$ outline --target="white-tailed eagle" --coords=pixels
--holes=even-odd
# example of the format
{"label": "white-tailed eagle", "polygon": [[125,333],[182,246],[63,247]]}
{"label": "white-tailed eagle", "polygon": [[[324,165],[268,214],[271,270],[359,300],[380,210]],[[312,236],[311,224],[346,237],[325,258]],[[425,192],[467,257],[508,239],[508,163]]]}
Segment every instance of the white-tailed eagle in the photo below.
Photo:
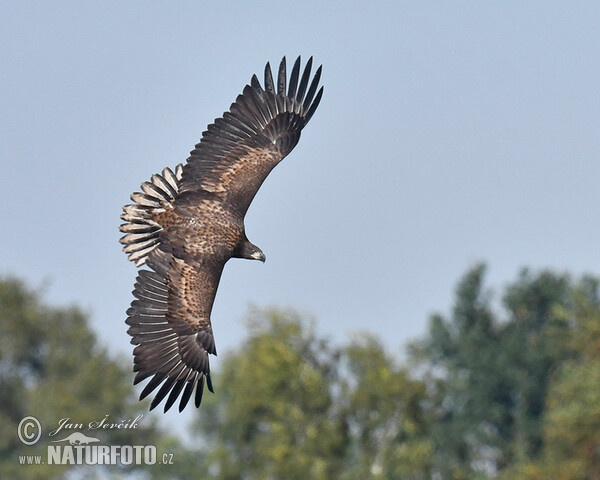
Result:
{"label": "white-tailed eagle", "polygon": [[244,217],[257,191],[269,173],[298,143],[301,131],[311,118],[321,99],[323,87],[318,90],[322,67],[317,69],[311,81],[312,57],[300,76],[300,57],[295,61],[288,83],[285,56],[280,64],[275,84],[269,63],[265,66],[264,89],[255,74],[226,113],[207,128],[184,166],[180,164],[173,170],[166,168],[141,185],[142,191],[130,195],[134,203],[123,208],[121,231],[125,234],[120,240],[129,258],[137,266],[146,265],[149,269],[140,270],[136,280],[133,300],[127,312],[128,332],[134,345],[134,384],[151,377],[140,396],[140,401],[160,386],[150,406],[152,410],[166,397],[165,412],[179,399],[179,412],[185,407],[195,390],[195,405],[200,406],[205,378],[209,391],[213,391],[209,366],[209,354],[217,355],[210,316],[218,285],[225,263],[232,257],[265,261],[265,254],[247,239],[244,226]]}

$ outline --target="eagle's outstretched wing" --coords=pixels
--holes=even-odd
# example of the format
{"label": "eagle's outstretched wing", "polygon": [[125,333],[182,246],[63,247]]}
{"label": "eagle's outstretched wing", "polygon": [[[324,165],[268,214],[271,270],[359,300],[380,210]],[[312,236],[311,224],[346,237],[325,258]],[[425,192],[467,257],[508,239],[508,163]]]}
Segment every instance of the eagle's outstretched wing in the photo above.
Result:
{"label": "eagle's outstretched wing", "polygon": [[207,128],[183,169],[180,191],[203,190],[217,194],[228,206],[232,206],[244,216],[257,191],[269,173],[297,144],[301,131],[311,118],[322,97],[323,87],[317,90],[322,68],[318,68],[309,86],[309,82],[312,65],[312,56],[308,61],[300,77],[300,57],[295,61],[287,86],[286,61],[284,56],[278,69],[277,86],[275,86],[269,62],[265,67],[264,90],[255,75],[226,113]]}
{"label": "eagle's outstretched wing", "polygon": [[[313,114],[321,99],[323,88],[317,90],[321,72],[320,66],[309,85],[312,63],[311,57],[300,77],[300,56],[295,62],[287,85],[285,56],[280,64],[276,86],[268,63],[265,69],[264,90],[255,76],[225,114],[208,127],[183,169],[179,166],[173,171],[167,168],[142,184],[142,191],[132,195],[133,204],[124,207],[121,244],[137,267],[145,263],[151,270],[140,270],[133,292],[135,299],[127,313],[127,322],[134,347],[135,383],[152,377],[139,398],[144,398],[160,386],[151,404],[151,410],[167,397],[164,411],[168,410],[180,396],[179,411],[185,407],[195,390],[196,407],[200,404],[205,380],[212,392],[208,354],[217,354],[209,317],[224,264],[234,253],[239,241],[247,240],[243,231],[243,218],[258,189],[268,174],[297,144],[301,131]],[[230,233],[239,229],[238,237],[233,238]]]}
{"label": "eagle's outstretched wing", "polygon": [[200,405],[205,379],[209,390],[213,391],[210,374],[208,353],[217,355],[210,320],[210,313],[224,264],[208,262],[202,265],[190,265],[170,254],[166,254],[159,250],[154,250],[148,257],[147,264],[153,271],[143,270],[138,275],[133,294],[136,298],[129,309],[126,323],[131,326],[128,331],[134,345],[134,369],[137,373],[133,384],[153,376],[140,395],[141,400],[162,384],[151,404],[152,410],[169,394],[164,409],[165,413],[183,392],[179,405],[179,412],[184,409],[196,386],[195,405]]}

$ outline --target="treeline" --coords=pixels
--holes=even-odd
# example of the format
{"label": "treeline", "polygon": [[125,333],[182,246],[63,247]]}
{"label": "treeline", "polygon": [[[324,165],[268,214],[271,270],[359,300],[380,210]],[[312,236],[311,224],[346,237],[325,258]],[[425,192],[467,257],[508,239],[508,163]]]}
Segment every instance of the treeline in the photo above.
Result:
{"label": "treeline", "polygon": [[[207,395],[192,424],[197,447],[186,446],[148,421],[136,431],[107,431],[103,439],[107,444],[154,444],[173,454],[173,465],[140,466],[134,478],[281,479],[461,479],[600,480],[600,291],[598,278],[586,277],[575,280],[565,273],[524,271],[498,295],[485,285],[485,266],[478,265],[468,270],[458,283],[452,312],[432,316],[425,337],[411,344],[403,356],[391,354],[376,337],[368,333],[356,334],[344,345],[333,344],[316,334],[313,322],[290,310],[253,310],[248,316],[248,336],[236,350],[220,357],[214,373],[215,395]],[[131,387],[130,358],[112,358],[96,342],[85,315],[76,309],[54,309],[42,304],[38,294],[12,278],[0,281],[0,478],[62,478],[67,468],[17,465],[18,452],[36,450],[22,445],[15,436],[18,423],[27,414],[52,424],[65,417],[97,420],[100,413],[131,419],[148,407],[138,403]],[[127,478],[135,468],[114,467],[102,473]]]}

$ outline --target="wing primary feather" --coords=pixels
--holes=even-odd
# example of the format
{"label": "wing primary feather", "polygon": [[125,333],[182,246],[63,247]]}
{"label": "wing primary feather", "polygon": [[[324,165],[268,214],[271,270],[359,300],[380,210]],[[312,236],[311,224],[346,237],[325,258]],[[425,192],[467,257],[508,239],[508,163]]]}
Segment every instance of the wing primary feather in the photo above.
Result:
{"label": "wing primary feather", "polygon": [[279,68],[278,75],[278,88],[277,93],[282,96],[286,96],[286,57],[284,56],[281,61]]}
{"label": "wing primary feather", "polygon": [[285,113],[286,111],[286,104],[283,96],[279,95],[275,95],[275,101],[277,109],[277,114]]}
{"label": "wing primary feather", "polygon": [[150,410],[152,410],[157,406],[158,406],[163,399],[166,395],[171,389],[177,380],[177,376],[168,376],[167,380],[163,383],[161,387],[154,397],[151,403]]}
{"label": "wing primary feather", "polygon": [[154,376],[141,392],[139,399],[141,400],[148,396],[153,390],[157,388],[157,386],[167,377],[166,373],[162,373],[158,372]]}
{"label": "wing primary feather", "polygon": [[204,386],[204,375],[201,375],[196,387],[195,401],[195,405],[197,408],[200,406],[203,394]]}
{"label": "wing primary feather", "polygon": [[269,62],[266,63],[264,74],[265,90],[270,93],[274,94],[276,93],[274,85],[272,73],[271,69],[270,64]]}
{"label": "wing primary feather", "polygon": [[[155,374],[149,371],[137,371],[137,372],[134,378],[133,385],[136,385],[151,376]],[[136,372],[135,367],[134,368],[133,372]]]}
{"label": "wing primary feather", "polygon": [[306,89],[308,85],[308,81],[310,77],[310,73],[312,68],[313,57],[311,56],[305,66],[300,83],[297,94],[296,95],[296,99],[298,103],[302,104],[303,99],[306,92]]}
{"label": "wing primary feather", "polygon": [[298,84],[299,73],[301,58],[299,55],[294,63],[290,77],[288,92],[288,96],[291,99],[295,99],[296,91]]}
{"label": "wing primary feather", "polygon": [[314,76],[306,96],[303,102],[303,110],[307,110],[312,101],[318,85],[320,79],[322,68],[320,65]]}
{"label": "wing primary feather", "polygon": [[256,89],[261,90],[262,90],[260,83],[256,75],[257,74],[254,74],[251,79],[251,86]]}
{"label": "wing primary feather", "polygon": [[195,387],[198,381],[198,374],[194,372],[194,375],[192,379],[188,381],[182,394],[178,409],[181,413],[187,405]]}
{"label": "wing primary feather", "polygon": [[310,119],[314,113],[320,102],[323,92],[324,87],[321,87],[314,101],[312,102],[310,107],[305,116],[304,122],[307,123]]}
{"label": "wing primary feather", "polygon": [[172,406],[179,396],[187,381],[187,377],[177,380],[174,384],[167,400],[164,407],[165,414]]}

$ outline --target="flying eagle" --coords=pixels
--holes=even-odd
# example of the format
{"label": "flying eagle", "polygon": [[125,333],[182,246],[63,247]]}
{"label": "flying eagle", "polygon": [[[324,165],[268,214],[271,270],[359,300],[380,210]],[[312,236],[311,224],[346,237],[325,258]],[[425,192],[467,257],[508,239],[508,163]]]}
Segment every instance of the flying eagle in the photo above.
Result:
{"label": "flying eagle", "polygon": [[263,88],[255,74],[226,113],[207,128],[184,166],[180,164],[173,170],[168,167],[141,185],[142,191],[131,194],[133,204],[123,207],[121,231],[125,234],[120,240],[129,258],[137,266],[145,265],[150,268],[139,271],[133,293],[135,298],[127,312],[128,333],[132,338],[134,358],[135,384],[152,377],[139,396],[141,400],[160,387],[151,403],[151,411],[168,395],[164,408],[165,413],[180,396],[179,411],[184,409],[195,390],[195,406],[200,406],[205,380],[209,390],[213,393],[208,354],[217,355],[210,316],[218,285],[225,263],[232,257],[265,261],[265,254],[245,236],[244,217],[257,191],[269,173],[298,143],[301,131],[313,115],[322,97],[323,87],[318,90],[322,67],[317,69],[311,81],[312,56],[300,76],[300,57],[294,62],[288,85],[285,56],[280,63],[276,85],[268,62],[265,67]]}

